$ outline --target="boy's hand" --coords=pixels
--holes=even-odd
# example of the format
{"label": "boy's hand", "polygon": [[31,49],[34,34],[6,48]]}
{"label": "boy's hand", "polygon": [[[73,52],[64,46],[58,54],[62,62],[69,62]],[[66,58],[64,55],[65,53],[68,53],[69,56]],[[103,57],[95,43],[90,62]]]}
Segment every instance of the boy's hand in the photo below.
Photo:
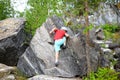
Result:
{"label": "boy's hand", "polygon": [[52,34],[52,31],[50,31],[49,34]]}
{"label": "boy's hand", "polygon": [[55,27],[48,33],[52,34],[53,33],[55,29],[58,29]]}
{"label": "boy's hand", "polygon": [[69,37],[69,34],[65,33],[65,36],[68,37]]}

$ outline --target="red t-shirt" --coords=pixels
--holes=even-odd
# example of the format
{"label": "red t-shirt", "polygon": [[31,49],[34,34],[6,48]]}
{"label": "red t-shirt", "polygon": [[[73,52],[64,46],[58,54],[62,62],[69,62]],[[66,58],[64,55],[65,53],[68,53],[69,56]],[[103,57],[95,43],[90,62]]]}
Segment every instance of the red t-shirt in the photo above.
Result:
{"label": "red t-shirt", "polygon": [[56,29],[55,31],[54,29],[55,35],[54,36],[54,40],[62,39],[65,35],[66,32],[63,30]]}

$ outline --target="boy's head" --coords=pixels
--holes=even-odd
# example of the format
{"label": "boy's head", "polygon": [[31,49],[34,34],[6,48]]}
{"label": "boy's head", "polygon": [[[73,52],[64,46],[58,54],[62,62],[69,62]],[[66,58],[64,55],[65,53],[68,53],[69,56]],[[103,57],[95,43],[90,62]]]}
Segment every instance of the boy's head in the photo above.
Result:
{"label": "boy's head", "polygon": [[68,29],[65,27],[61,27],[61,30],[65,30],[67,33]]}

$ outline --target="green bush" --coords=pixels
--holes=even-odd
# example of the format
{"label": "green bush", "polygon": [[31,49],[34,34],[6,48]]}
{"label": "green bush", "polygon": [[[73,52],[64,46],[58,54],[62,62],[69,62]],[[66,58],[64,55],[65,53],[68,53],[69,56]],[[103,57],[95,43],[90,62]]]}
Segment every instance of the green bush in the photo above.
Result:
{"label": "green bush", "polygon": [[101,28],[104,28],[102,29],[108,32],[113,33],[114,33],[120,30],[120,27],[116,24],[104,24],[106,25],[101,25]]}
{"label": "green bush", "polygon": [[120,75],[120,73],[116,72],[112,69],[106,68],[99,68],[97,72],[96,73],[92,72],[90,74],[88,77],[84,77],[83,80],[118,80],[118,77],[117,79],[118,75],[119,73]]}
{"label": "green bush", "polygon": [[14,73],[16,80],[27,80],[27,75],[23,74],[20,70],[17,69]]}
{"label": "green bush", "polygon": [[114,33],[118,32],[120,29],[120,27],[116,24],[106,24],[104,25],[99,26],[103,29],[103,30],[105,37],[106,41],[108,39],[113,39]]}

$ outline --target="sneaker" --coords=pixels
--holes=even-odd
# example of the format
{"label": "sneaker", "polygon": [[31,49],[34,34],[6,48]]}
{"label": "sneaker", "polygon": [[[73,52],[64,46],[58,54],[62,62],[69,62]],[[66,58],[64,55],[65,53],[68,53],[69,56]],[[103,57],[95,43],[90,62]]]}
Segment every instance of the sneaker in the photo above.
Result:
{"label": "sneaker", "polygon": [[61,47],[61,49],[66,49],[66,45],[62,44]]}
{"label": "sneaker", "polygon": [[54,45],[54,42],[47,42],[51,45]]}
{"label": "sneaker", "polygon": [[55,63],[56,68],[59,64],[58,62],[55,62]]}

